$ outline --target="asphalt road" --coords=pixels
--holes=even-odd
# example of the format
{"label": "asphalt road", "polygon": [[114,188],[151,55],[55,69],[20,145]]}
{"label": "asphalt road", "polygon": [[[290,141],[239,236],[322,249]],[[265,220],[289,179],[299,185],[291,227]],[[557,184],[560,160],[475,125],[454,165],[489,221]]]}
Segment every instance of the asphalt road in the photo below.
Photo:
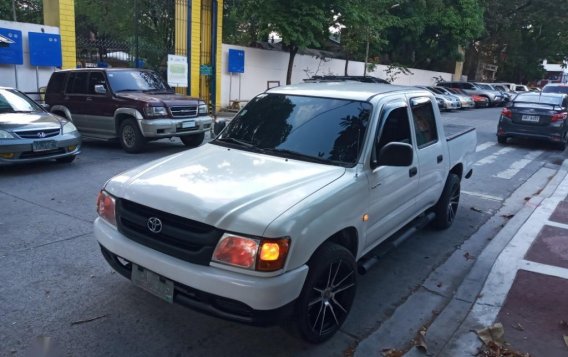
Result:
{"label": "asphalt road", "polygon": [[[417,294],[424,281],[456,251],[467,245],[469,239],[498,211],[509,196],[544,166],[553,171],[566,155],[545,144],[529,141],[518,141],[506,146],[496,144],[495,131],[499,108],[443,113],[444,122],[473,125],[478,129],[478,154],[473,177],[462,184],[463,191],[457,218],[453,226],[445,231],[423,230],[392,251],[365,275],[360,276],[356,300],[350,316],[337,336],[321,346],[309,345],[286,333],[279,327],[257,328],[213,318],[176,305],[170,305],[139,289],[111,269],[103,259],[92,232],[92,223],[96,216],[94,199],[107,178],[153,159],[185,150],[181,142],[164,140],[150,144],[146,153],[137,155],[125,154],[116,143],[85,142],[81,156],[73,164],[46,163],[0,168],[0,356],[22,356],[41,343],[70,356],[304,356],[342,356],[348,353],[362,340],[388,323],[396,322],[402,328],[398,337],[402,339],[411,334],[416,317],[411,314],[396,314],[397,309]],[[464,260],[474,259],[484,245],[482,240],[470,251],[464,251]],[[450,288],[459,283],[459,276],[439,283]],[[487,242],[500,226],[494,223],[486,233]],[[537,192],[540,184],[534,184],[533,192]]]}

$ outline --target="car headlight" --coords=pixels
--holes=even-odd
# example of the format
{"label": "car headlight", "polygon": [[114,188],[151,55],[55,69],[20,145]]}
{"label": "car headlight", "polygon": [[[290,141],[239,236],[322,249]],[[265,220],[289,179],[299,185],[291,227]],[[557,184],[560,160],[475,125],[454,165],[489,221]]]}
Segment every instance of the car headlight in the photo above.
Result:
{"label": "car headlight", "polygon": [[72,133],[77,131],[77,129],[73,123],[72,122],[68,122],[63,125],[63,134],[65,134]]}
{"label": "car headlight", "polygon": [[97,200],[97,212],[99,216],[112,225],[116,227],[115,202],[115,198],[113,197],[105,191],[101,190],[98,195]]}
{"label": "car headlight", "polygon": [[0,130],[0,139],[11,139],[15,138],[12,134],[6,131],[2,130]]}
{"label": "car headlight", "polygon": [[157,107],[150,106],[145,108],[145,113],[147,117],[153,117],[151,118],[161,117],[165,117],[168,115],[167,110],[165,107],[161,107],[157,106]]}
{"label": "car headlight", "polygon": [[207,115],[208,113],[208,106],[205,104],[200,104],[198,108],[198,113],[200,116]]}
{"label": "car headlight", "polygon": [[273,239],[244,237],[239,235],[225,233],[218,242],[212,257],[212,261],[250,270],[263,271],[267,272],[271,271],[275,271],[283,268],[288,253],[290,241],[288,237]]}

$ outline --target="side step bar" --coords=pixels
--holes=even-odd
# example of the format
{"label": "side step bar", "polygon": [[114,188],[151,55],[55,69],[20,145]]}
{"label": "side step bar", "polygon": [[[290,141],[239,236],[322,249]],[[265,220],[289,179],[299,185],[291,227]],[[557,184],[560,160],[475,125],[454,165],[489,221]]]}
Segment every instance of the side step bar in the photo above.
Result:
{"label": "side step bar", "polygon": [[358,262],[358,270],[359,274],[363,275],[369,271],[371,267],[375,265],[380,259],[393,249],[397,247],[407,239],[417,232],[419,230],[427,226],[435,217],[435,213],[430,212],[421,216],[399,231],[385,242],[378,245],[381,249],[380,253],[367,255]]}

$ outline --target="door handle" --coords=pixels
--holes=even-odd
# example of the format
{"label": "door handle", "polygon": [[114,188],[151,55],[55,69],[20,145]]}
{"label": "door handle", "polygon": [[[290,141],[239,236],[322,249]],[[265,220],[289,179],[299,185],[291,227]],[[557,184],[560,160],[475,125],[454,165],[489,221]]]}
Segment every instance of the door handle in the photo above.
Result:
{"label": "door handle", "polygon": [[86,101],[92,101],[93,100],[92,97],[86,97]]}
{"label": "door handle", "polygon": [[443,155],[438,155],[437,158],[437,163],[441,163],[443,160]]}
{"label": "door handle", "polygon": [[414,176],[417,174],[418,170],[416,167],[412,167],[411,169],[410,167],[409,173],[409,177],[413,177]]}

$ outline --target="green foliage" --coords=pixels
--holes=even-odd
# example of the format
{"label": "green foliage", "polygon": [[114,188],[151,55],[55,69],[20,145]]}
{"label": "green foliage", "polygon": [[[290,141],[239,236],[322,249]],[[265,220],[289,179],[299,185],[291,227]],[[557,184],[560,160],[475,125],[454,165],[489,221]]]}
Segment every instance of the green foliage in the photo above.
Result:
{"label": "green foliage", "polygon": [[[15,0],[16,18],[18,22],[22,22],[39,24],[43,24],[43,0]],[[13,14],[13,0],[0,0],[0,20],[14,21]]]}

